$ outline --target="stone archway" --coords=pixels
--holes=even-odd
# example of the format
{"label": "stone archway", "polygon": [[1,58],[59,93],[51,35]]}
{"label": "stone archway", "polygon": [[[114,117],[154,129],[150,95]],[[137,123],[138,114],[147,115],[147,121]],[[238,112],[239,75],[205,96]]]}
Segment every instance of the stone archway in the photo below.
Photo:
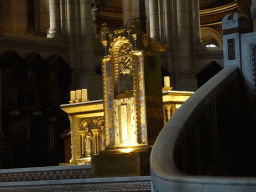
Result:
{"label": "stone archway", "polygon": [[201,30],[201,37],[204,43],[208,44],[212,43],[213,44],[217,44],[216,46],[220,47],[223,46],[223,39],[221,34],[216,30],[210,27],[202,27]]}

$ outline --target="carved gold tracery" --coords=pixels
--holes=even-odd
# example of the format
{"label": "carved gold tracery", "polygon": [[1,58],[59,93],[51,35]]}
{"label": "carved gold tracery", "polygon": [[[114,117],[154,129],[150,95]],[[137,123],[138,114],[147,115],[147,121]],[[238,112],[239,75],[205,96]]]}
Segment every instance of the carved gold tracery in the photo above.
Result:
{"label": "carved gold tracery", "polygon": [[113,84],[114,84],[115,97],[116,99],[121,98],[130,97],[132,96],[133,88],[133,71],[132,50],[132,46],[127,38],[119,36],[119,37],[113,40],[111,52],[112,57],[111,62],[113,63],[112,68],[114,72],[115,76]]}
{"label": "carved gold tracery", "polygon": [[96,117],[92,118],[87,118],[85,119],[81,122],[79,132],[80,137],[81,155],[80,153],[81,158],[90,157],[95,154],[99,154],[99,152],[105,149],[105,144],[104,125],[104,118],[102,117]]}

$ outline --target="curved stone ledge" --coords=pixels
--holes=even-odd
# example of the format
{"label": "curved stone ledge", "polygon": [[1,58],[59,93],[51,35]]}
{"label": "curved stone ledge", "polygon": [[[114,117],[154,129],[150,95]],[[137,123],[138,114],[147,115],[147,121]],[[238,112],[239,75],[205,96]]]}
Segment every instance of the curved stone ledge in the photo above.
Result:
{"label": "curved stone ledge", "polygon": [[252,177],[234,177],[212,176],[194,176],[183,173],[176,168],[173,153],[176,141],[181,131],[184,127],[188,127],[192,125],[196,118],[207,106],[212,101],[220,94],[227,89],[232,82],[239,77],[239,72],[238,67],[232,66],[228,66],[222,70],[190,97],[166,124],[158,136],[151,152],[150,162],[152,185],[152,190],[155,191],[218,191],[243,191],[256,190],[256,178]]}

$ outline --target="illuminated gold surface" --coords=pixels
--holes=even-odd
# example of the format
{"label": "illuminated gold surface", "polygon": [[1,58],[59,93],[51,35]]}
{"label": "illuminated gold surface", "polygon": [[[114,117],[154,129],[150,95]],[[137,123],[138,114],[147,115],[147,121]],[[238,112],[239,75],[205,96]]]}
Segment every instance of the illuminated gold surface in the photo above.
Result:
{"label": "illuminated gold surface", "polygon": [[[62,110],[68,113],[71,129],[71,148],[72,156],[69,164],[88,164],[91,160],[91,156],[98,154],[102,151],[118,153],[143,152],[147,149],[148,145],[145,89],[144,66],[144,54],[143,50],[133,51],[131,41],[124,36],[125,29],[117,30],[113,34],[108,34],[108,28],[103,24],[102,42],[105,47],[109,44],[110,56],[104,56],[102,63],[103,91],[103,100],[65,104],[60,106]],[[168,121],[177,109],[177,105],[181,104],[189,98],[192,92],[186,92],[170,91],[171,87],[163,88],[163,94],[164,118],[164,122]],[[158,51],[164,51],[166,47],[154,41],[144,34],[144,40],[147,40],[146,46],[150,46]],[[132,35],[137,39],[137,34]],[[110,43],[108,37],[112,38]]]}
{"label": "illuminated gold surface", "polygon": [[87,112],[92,113],[94,111],[102,111],[103,109],[103,104],[102,106],[103,101],[102,100],[98,102],[94,102],[92,103],[88,102],[82,103],[82,102],[75,104],[77,103],[66,105],[68,104],[62,105],[60,106],[62,110],[69,114],[76,113],[85,113]]}
{"label": "illuminated gold surface", "polygon": [[122,133],[121,131],[122,137],[122,142],[124,142],[128,140],[128,129],[127,114],[127,105],[121,105],[121,111],[120,109],[121,115],[120,114],[121,120],[121,125]]}
{"label": "illuminated gold surface", "polygon": [[162,90],[165,91],[169,91],[174,87],[163,87]]}
{"label": "illuminated gold surface", "polygon": [[172,95],[165,95],[167,96],[163,96],[163,102],[173,101],[180,102],[184,102],[191,96],[186,96]]}
{"label": "illuminated gold surface", "polygon": [[94,112],[96,113],[81,114],[76,115],[76,117],[81,118],[89,118],[96,117],[100,117],[104,116],[104,112],[96,112],[98,113]]}
{"label": "illuminated gold surface", "polygon": [[[147,145],[147,135],[145,105],[145,94],[143,60],[143,51],[132,51],[132,45],[129,39],[125,35],[125,29],[114,31],[113,39],[110,43],[110,56],[105,56],[102,62],[104,106],[105,129],[106,145],[106,150],[118,147],[124,147],[122,148],[138,146]],[[137,137],[142,138],[139,134],[144,133],[143,139],[138,140]],[[137,36],[135,33],[133,37]],[[137,67],[139,67],[139,73]],[[142,127],[143,131],[141,131]],[[136,115],[141,114],[143,115]]]}
{"label": "illuminated gold surface", "polygon": [[162,95],[163,102],[163,106],[164,120],[165,125],[167,122],[180,106],[195,92],[176,91],[163,91],[163,97]]}
{"label": "illuminated gold surface", "polygon": [[176,108],[180,108],[181,106],[181,104],[176,104]]}

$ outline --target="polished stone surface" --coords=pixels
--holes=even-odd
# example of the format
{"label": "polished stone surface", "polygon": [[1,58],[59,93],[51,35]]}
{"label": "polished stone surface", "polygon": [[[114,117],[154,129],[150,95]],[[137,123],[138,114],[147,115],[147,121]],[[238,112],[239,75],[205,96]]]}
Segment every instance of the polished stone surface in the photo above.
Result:
{"label": "polished stone surface", "polygon": [[16,169],[4,169],[0,170],[0,182],[6,183],[9,182],[31,181],[53,180],[74,179],[80,179],[91,178],[91,165],[75,165],[71,166],[63,166],[41,167],[22,168]]}
{"label": "polished stone surface", "polygon": [[57,180],[39,181],[35,181],[13,182],[6,182],[0,183],[0,191],[22,191],[20,192],[26,191],[30,192],[39,191],[62,191],[60,192],[67,191],[124,191],[142,191],[147,192],[151,191],[151,176],[141,176],[139,177],[123,177],[103,178],[73,179]]}

